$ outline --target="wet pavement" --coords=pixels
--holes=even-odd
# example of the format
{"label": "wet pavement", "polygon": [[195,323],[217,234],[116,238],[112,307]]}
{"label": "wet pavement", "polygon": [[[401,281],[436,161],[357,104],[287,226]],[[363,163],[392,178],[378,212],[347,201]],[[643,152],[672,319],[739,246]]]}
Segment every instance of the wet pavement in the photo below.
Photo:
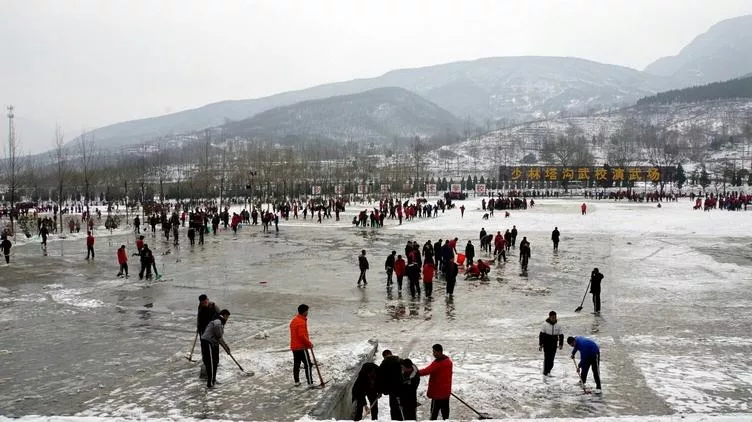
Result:
{"label": "wet pavement", "polygon": [[[479,410],[498,417],[566,417],[752,411],[752,385],[748,321],[752,319],[751,236],[714,236],[712,224],[738,224],[746,213],[691,214],[688,218],[716,218],[690,233],[650,216],[636,219],[634,232],[614,226],[622,212],[635,213],[635,204],[594,203],[586,220],[574,212],[576,201],[542,201],[532,210],[514,213],[511,220],[482,221],[470,201],[463,220],[456,209],[429,221],[419,220],[396,227],[388,220],[385,229],[351,228],[352,210],[340,222],[282,221],[279,233],[262,234],[260,227],[243,228],[236,238],[229,230],[207,238],[206,245],[176,247],[147,233],[147,241],[156,252],[161,281],[138,281],[136,257],[131,258],[131,279],[117,279],[116,248],[124,242],[133,253],[133,235],[98,233],[95,260],[87,263],[83,239],[52,240],[46,258],[35,243],[14,247],[13,265],[0,268],[0,359],[0,415],[18,416],[30,414],[141,417],[178,417],[290,420],[303,416],[326,391],[292,388],[287,325],[299,302],[311,305],[309,327],[324,378],[344,383],[371,338],[422,366],[430,361],[430,345],[440,342],[455,363],[454,392]],[[476,246],[480,226],[493,230],[510,228],[513,223],[533,243],[529,277],[521,277],[514,249],[507,264],[493,267],[489,281],[464,281],[461,275],[453,298],[443,295],[444,282],[436,282],[432,300],[386,290],[383,262],[390,250],[403,251],[406,242],[459,236],[461,246],[470,238]],[[582,396],[567,345],[558,355],[552,378],[541,376],[542,355],[537,348],[537,333],[549,310],[557,310],[565,335],[591,335],[602,347],[603,397]],[[256,375],[247,378],[223,354],[216,392],[206,393],[198,376],[198,365],[185,359],[193,340],[196,300],[201,292],[233,312],[225,332],[235,358]],[[593,266],[604,272],[602,316],[594,316],[588,294],[582,313],[576,313]],[[357,253],[366,248],[371,262],[368,288],[357,288]],[[563,232],[559,253],[551,250],[549,237],[554,224]],[[452,417],[467,419],[475,414],[452,400]],[[426,381],[421,382],[419,417],[427,418]],[[664,214],[684,217],[690,207],[664,206]]]}

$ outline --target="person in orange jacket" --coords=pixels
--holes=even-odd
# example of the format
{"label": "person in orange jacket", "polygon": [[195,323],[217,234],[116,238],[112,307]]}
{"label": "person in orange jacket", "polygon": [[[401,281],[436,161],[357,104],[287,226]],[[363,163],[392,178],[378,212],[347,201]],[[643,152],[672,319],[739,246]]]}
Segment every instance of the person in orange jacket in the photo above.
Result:
{"label": "person in orange jacket", "polygon": [[431,262],[426,262],[423,266],[423,276],[424,290],[427,297],[431,297],[432,291],[432,284],[435,272],[435,265]]}
{"label": "person in orange jacket", "polygon": [[117,251],[117,258],[119,266],[119,271],[117,275],[119,277],[125,276],[125,278],[128,278],[128,266],[127,264],[128,258],[125,245],[121,245],[121,246]]}
{"label": "person in orange jacket", "polygon": [[313,384],[312,366],[309,354],[307,349],[312,349],[313,345],[309,338],[307,323],[307,319],[309,307],[304,304],[298,305],[298,313],[291,321],[289,326],[290,332],[290,347],[292,351],[294,360],[293,374],[295,386],[300,386],[300,382],[299,375],[301,363],[302,363],[307,383],[310,388]]}
{"label": "person in orange jacket", "polygon": [[451,359],[443,353],[443,347],[439,344],[432,345],[432,352],[435,359],[428,367],[419,370],[419,376],[429,376],[427,395],[431,400],[430,415],[430,420],[437,420],[440,411],[443,420],[449,419],[449,401],[451,394],[452,385],[453,365]]}

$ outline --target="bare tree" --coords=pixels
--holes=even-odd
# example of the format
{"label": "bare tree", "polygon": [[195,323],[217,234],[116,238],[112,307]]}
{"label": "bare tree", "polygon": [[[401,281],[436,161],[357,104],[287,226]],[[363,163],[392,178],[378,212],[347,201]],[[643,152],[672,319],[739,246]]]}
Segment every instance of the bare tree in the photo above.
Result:
{"label": "bare tree", "polygon": [[63,204],[63,192],[68,170],[67,167],[67,151],[64,144],[64,137],[62,127],[58,124],[55,129],[55,145],[53,153],[53,158],[56,165],[56,178],[57,198],[58,208],[60,219],[60,233],[64,231],[62,214]]}
{"label": "bare tree", "polygon": [[94,144],[94,134],[83,131],[79,139],[79,152],[81,163],[81,172],[85,189],[84,193],[84,197],[87,215],[90,215],[90,211],[89,207],[90,203],[90,189],[92,181],[94,162],[95,147]]}

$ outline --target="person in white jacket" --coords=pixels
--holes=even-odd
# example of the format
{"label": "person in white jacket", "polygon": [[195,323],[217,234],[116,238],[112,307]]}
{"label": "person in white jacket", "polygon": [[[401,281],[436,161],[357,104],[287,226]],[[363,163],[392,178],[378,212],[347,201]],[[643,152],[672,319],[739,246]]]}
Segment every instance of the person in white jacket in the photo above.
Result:
{"label": "person in white jacket", "polygon": [[543,375],[549,376],[554,364],[554,359],[556,354],[557,344],[560,351],[563,347],[564,337],[561,331],[561,327],[557,323],[557,315],[555,311],[549,312],[549,316],[542,325],[539,335],[539,351],[544,351],[544,362]]}

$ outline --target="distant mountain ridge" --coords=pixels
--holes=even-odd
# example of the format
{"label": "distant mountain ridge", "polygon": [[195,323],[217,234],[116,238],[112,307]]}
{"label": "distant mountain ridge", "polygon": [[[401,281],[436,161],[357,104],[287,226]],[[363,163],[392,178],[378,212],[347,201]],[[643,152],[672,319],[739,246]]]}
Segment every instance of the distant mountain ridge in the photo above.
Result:
{"label": "distant mountain ridge", "polygon": [[637,100],[663,91],[738,77],[752,72],[752,16],[744,16],[719,22],[682,49],[677,56],[660,59],[648,66],[644,72],[625,67],[599,63],[583,59],[567,57],[499,57],[449,63],[417,68],[393,70],[379,77],[327,84],[255,99],[223,101],[167,115],[114,124],[94,130],[95,139],[101,147],[112,148],[147,141],[157,137],[187,133],[250,118],[265,111],[306,101],[364,92],[378,88],[397,87],[409,90],[453,114],[458,118],[487,126],[492,122],[501,122],[500,127],[526,121],[606,110],[634,104]]}
{"label": "distant mountain ridge", "polygon": [[722,99],[752,98],[752,75],[723,82],[717,82],[705,85],[663,92],[655,95],[643,98],[637,101],[637,105],[683,103],[704,101]]}
{"label": "distant mountain ridge", "polygon": [[752,72],[752,15],[746,15],[721,21],[712,26],[708,31],[698,36],[681,50],[676,56],[664,57],[657,60],[646,67],[645,72],[673,78],[686,85],[693,85],[726,80],[742,76]]}
{"label": "distant mountain ridge", "polygon": [[353,94],[300,102],[289,106],[279,107],[260,113],[248,119],[225,124],[221,128],[226,135],[261,139],[286,144],[317,140],[321,141],[343,143],[348,141],[385,143],[417,136],[422,138],[426,137],[443,136],[455,139],[463,126],[461,120],[442,108],[403,88],[386,87]]}

